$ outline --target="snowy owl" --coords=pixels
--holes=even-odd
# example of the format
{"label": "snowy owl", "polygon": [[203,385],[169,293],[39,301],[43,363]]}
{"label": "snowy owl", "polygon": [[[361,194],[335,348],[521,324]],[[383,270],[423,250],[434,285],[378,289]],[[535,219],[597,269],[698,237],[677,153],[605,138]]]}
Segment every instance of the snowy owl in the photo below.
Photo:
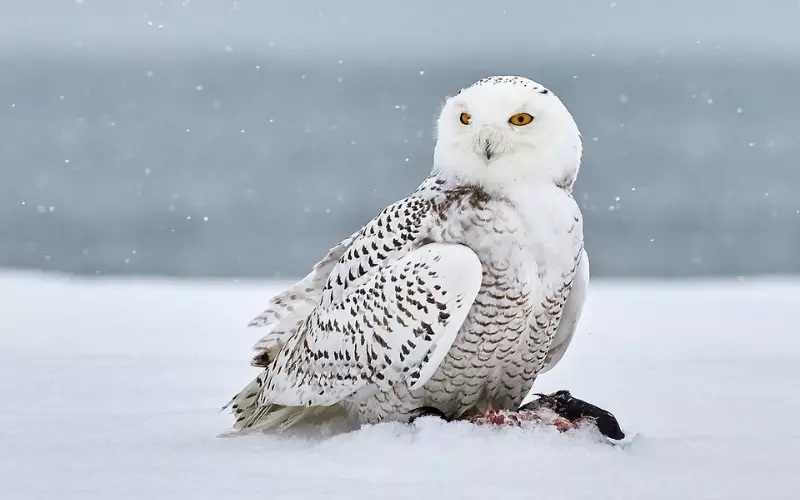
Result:
{"label": "snowy owl", "polygon": [[[281,429],[303,420],[324,421],[328,415],[345,414],[357,422],[408,421],[432,413],[448,420],[484,418],[489,410],[517,411],[538,374],[548,371],[562,358],[575,333],[587,293],[590,263],[584,246],[582,216],[572,193],[582,158],[581,134],[571,114],[555,93],[530,79],[514,76],[494,76],[480,80],[445,100],[437,120],[432,172],[413,193],[385,208],[362,228],[333,247],[302,280],[271,299],[266,310],[249,323],[266,331],[256,345],[252,364],[264,370],[226,405],[235,415],[234,432]],[[542,401],[558,401],[572,412],[579,401],[563,391]]]}

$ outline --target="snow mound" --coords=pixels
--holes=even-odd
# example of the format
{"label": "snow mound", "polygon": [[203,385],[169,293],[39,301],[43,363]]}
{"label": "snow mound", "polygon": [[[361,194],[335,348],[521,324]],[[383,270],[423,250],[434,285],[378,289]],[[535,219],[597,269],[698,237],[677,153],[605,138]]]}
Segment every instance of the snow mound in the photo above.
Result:
{"label": "snow mound", "polygon": [[800,341],[796,332],[800,282],[787,280],[736,282],[594,282],[578,336],[559,366],[538,379],[535,391],[569,390],[576,396],[611,410],[634,439],[623,446],[611,446],[590,431],[560,433],[553,429],[494,429],[422,418],[415,426],[384,424],[347,432],[323,429],[314,435],[217,437],[230,428],[232,418],[218,409],[258,371],[248,366],[251,345],[260,335],[244,326],[284,283],[218,283],[129,280],[77,280],[61,276],[0,275],[0,499],[202,499],[209,498],[310,499],[604,499],[793,499],[799,491],[800,422]]}

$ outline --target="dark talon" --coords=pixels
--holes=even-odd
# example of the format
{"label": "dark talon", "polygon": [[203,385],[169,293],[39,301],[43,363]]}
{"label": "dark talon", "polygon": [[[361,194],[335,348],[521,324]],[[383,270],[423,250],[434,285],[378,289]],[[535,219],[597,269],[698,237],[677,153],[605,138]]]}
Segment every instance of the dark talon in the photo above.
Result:
{"label": "dark talon", "polygon": [[566,390],[561,390],[548,395],[539,394],[539,399],[531,402],[520,409],[533,410],[539,407],[549,408],[562,417],[574,422],[582,418],[588,417],[593,419],[599,431],[605,436],[615,440],[623,439],[625,435],[621,429],[615,417],[608,411],[574,397]]}
{"label": "dark talon", "polygon": [[426,416],[434,416],[440,418],[449,423],[451,419],[445,415],[442,411],[434,407],[428,406],[423,406],[410,411],[409,413],[410,417],[407,423],[412,423],[419,418]]}

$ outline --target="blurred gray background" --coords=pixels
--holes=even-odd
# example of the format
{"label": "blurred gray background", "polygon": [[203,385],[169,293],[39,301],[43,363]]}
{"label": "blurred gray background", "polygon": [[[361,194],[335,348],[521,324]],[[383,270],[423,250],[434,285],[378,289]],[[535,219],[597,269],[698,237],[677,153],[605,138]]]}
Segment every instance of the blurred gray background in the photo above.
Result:
{"label": "blurred gray background", "polygon": [[594,276],[663,276],[781,274],[800,273],[800,1],[788,0],[449,1],[430,2],[211,0],[2,0],[0,16],[0,267],[51,270],[91,275],[125,274],[232,277],[291,277],[303,274],[327,249],[419,183],[431,167],[433,122],[443,98],[489,74],[520,74],[553,88],[574,114],[585,139],[584,162],[576,190],[583,209]]}

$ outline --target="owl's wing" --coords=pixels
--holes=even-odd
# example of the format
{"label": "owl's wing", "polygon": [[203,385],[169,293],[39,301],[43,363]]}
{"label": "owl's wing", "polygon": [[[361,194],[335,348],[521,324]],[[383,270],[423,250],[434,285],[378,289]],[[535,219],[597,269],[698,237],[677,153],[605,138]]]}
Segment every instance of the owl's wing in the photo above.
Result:
{"label": "owl's wing", "polygon": [[430,200],[412,196],[388,206],[353,237],[328,274],[318,302],[282,340],[280,348],[270,350],[264,360],[266,369],[235,403],[239,407],[252,405],[257,396],[258,405],[275,404],[287,406],[333,404],[361,390],[387,389],[393,384],[403,381],[413,388],[423,385],[437,368],[454,340],[480,287],[483,269],[477,256],[470,248],[453,244],[429,243],[426,236],[435,225],[441,223]]}
{"label": "owl's wing", "polygon": [[545,373],[554,367],[563,357],[573,338],[587,297],[590,274],[588,254],[584,248],[582,252],[569,294],[563,310],[560,322],[542,368],[539,373]]}
{"label": "owl's wing", "polygon": [[422,386],[433,374],[449,350],[480,288],[482,275],[481,264],[476,254],[467,247],[455,244],[429,243],[410,251],[397,260],[373,268],[359,284],[353,286],[326,307],[317,308],[289,340],[266,370],[258,404],[275,404],[287,406],[325,406],[334,404],[361,391],[366,394],[376,390],[389,390],[394,384],[405,383],[412,389]]}

